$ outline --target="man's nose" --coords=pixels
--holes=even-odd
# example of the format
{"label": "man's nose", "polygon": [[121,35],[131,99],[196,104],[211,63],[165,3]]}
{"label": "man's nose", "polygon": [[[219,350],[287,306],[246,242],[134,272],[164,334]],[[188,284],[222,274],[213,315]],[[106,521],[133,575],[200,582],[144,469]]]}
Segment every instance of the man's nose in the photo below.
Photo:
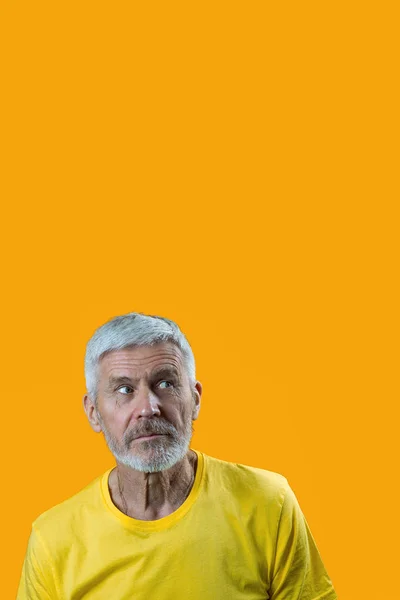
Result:
{"label": "man's nose", "polygon": [[159,400],[152,390],[145,386],[141,386],[138,390],[137,395],[135,399],[135,413],[137,418],[143,417],[147,417],[158,416],[161,414],[159,404]]}

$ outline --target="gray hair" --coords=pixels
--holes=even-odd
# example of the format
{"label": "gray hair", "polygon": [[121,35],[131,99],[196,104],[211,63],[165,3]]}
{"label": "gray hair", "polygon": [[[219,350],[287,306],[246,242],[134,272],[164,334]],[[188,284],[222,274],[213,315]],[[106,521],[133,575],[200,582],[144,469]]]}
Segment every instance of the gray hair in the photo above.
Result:
{"label": "gray hair", "polygon": [[132,312],[124,315],[114,317],[98,328],[88,342],[86,347],[85,362],[85,375],[87,391],[93,400],[97,400],[98,371],[101,358],[108,352],[132,346],[145,346],[163,342],[172,342],[181,350],[188,377],[191,383],[195,383],[195,361],[192,349],[187,339],[174,321],[160,316]]}

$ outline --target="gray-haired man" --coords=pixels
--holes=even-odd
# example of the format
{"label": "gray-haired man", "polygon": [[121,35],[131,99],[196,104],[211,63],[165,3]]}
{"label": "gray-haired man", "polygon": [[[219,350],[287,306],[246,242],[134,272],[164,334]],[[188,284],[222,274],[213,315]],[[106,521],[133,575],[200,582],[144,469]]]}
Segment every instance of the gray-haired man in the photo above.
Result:
{"label": "gray-haired man", "polygon": [[39,516],[33,524],[18,593],[18,600],[79,600],[146,600],[153,598],[160,600],[333,600],[337,598],[303,514],[286,478],[278,473],[220,460],[190,448],[194,421],[199,415],[202,386],[196,379],[194,356],[188,341],[175,323],[169,319],[137,313],[130,313],[110,320],[97,330],[88,342],[85,360],[86,391],[83,408],[94,431],[103,433],[116,464],[74,496]]}

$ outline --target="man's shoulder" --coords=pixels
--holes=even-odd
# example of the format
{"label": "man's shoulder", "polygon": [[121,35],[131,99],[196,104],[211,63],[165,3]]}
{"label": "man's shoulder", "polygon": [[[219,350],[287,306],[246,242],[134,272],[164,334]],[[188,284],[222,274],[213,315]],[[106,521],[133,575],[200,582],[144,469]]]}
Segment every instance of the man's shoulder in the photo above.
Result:
{"label": "man's shoulder", "polygon": [[95,478],[82,489],[63,501],[53,506],[39,515],[33,523],[33,529],[39,532],[45,538],[53,537],[56,534],[60,534],[64,530],[79,527],[86,517],[103,508],[101,485],[103,479],[111,469],[110,469]]}
{"label": "man's shoulder", "polygon": [[221,459],[207,455],[204,456],[207,463],[207,469],[210,479],[219,481],[224,487],[228,486],[235,490],[241,489],[251,495],[260,496],[282,503],[289,486],[287,478],[283,475],[277,472],[263,468]]}

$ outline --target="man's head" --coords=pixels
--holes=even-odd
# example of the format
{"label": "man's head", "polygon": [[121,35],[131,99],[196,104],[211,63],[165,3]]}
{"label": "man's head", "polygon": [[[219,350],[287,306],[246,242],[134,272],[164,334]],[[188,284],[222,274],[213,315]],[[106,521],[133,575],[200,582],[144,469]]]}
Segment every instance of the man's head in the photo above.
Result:
{"label": "man's head", "polygon": [[139,471],[155,472],[170,468],[186,455],[192,435],[192,421],[198,418],[202,386],[195,378],[195,361],[188,341],[174,322],[161,317],[144,315],[140,313],[130,313],[111,320],[98,329],[88,342],[85,359],[85,374],[88,393],[84,397],[84,407],[92,428],[98,432],[102,431],[110,449],[117,461]]}

